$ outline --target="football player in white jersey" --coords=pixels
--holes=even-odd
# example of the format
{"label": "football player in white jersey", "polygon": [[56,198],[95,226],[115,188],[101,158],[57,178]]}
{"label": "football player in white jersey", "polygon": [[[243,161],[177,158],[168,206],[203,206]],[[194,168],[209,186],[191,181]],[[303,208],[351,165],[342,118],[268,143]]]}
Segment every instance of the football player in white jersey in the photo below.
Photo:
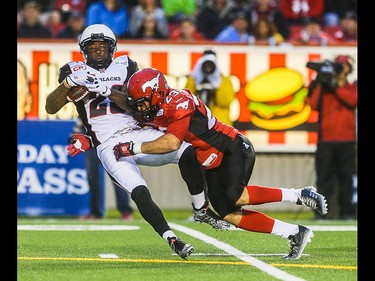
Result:
{"label": "football player in white jersey", "polygon": [[89,91],[82,97],[73,101],[80,117],[87,131],[87,135],[78,134],[72,136],[71,144],[68,148],[70,155],[74,156],[95,146],[99,158],[110,178],[130,194],[142,216],[182,259],[187,259],[192,252],[194,248],[177,237],[170,228],[160,209],[152,199],[150,193],[137,165],[158,166],[173,163],[178,164],[181,174],[187,185],[192,198],[195,221],[205,222],[218,229],[226,229],[230,226],[218,217],[209,207],[203,190],[204,184],[203,175],[194,150],[189,143],[185,143],[177,150],[169,153],[156,155],[140,154],[134,157],[127,157],[125,161],[117,162],[113,153],[113,147],[120,142],[127,142],[131,140],[148,141],[156,139],[162,135],[161,131],[151,128],[138,126],[138,122],[124,109],[116,105],[115,101],[124,100],[124,93],[119,91],[131,75],[139,69],[137,63],[125,55],[114,58],[114,54],[117,49],[117,41],[112,31],[106,26],[102,24],[95,24],[87,27],[83,32],[79,40],[80,50],[86,62],[70,62],[61,67],[59,73],[59,86],[47,96],[45,109],[50,114],[56,114],[69,100],[67,95],[73,86],[86,86]]}

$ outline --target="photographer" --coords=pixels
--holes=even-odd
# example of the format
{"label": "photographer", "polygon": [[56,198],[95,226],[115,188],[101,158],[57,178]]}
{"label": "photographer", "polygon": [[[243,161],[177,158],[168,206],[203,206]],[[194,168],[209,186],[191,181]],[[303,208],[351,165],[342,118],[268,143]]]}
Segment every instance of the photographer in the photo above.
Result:
{"label": "photographer", "polygon": [[357,83],[352,83],[347,80],[348,75],[353,71],[352,60],[349,56],[339,55],[333,62],[326,60],[320,63],[312,62],[307,62],[307,67],[317,71],[317,76],[309,86],[309,93],[306,101],[311,105],[312,109],[317,111],[319,115],[318,124],[318,136],[317,149],[315,153],[316,182],[319,193],[325,194],[330,211],[324,218],[329,219],[351,219],[356,218],[356,209],[352,203],[353,189],[353,178],[356,173],[356,119],[357,97]]}
{"label": "photographer", "polygon": [[236,94],[232,83],[229,77],[223,75],[218,69],[216,59],[216,53],[211,50],[206,50],[196,63],[191,74],[187,78],[186,88],[190,89],[192,93],[199,97],[210,109],[215,116],[221,121],[232,126],[232,122],[229,117],[230,111],[230,105],[232,101],[236,99]]}

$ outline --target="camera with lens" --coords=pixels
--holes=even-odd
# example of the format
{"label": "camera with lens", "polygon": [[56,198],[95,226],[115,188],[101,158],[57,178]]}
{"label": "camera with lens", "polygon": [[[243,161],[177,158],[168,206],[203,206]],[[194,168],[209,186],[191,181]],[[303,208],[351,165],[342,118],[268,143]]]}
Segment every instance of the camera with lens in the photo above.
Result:
{"label": "camera with lens", "polygon": [[201,67],[202,71],[204,74],[205,75],[209,75],[213,73],[216,69],[216,65],[213,61],[209,60],[208,60],[204,62],[203,63]]}
{"label": "camera with lens", "polygon": [[216,65],[213,61],[209,60],[207,60],[202,64],[201,69],[205,77],[202,82],[198,85],[196,87],[196,95],[208,106],[210,106],[212,102],[213,104],[214,102],[214,98],[216,91],[216,90],[207,78],[207,76],[213,73],[216,69]]}
{"label": "camera with lens", "polygon": [[323,89],[327,91],[334,91],[337,87],[337,82],[336,75],[342,71],[343,67],[340,63],[336,63],[328,60],[324,60],[323,62],[307,62],[306,67],[313,70],[317,71],[316,82],[320,83]]}

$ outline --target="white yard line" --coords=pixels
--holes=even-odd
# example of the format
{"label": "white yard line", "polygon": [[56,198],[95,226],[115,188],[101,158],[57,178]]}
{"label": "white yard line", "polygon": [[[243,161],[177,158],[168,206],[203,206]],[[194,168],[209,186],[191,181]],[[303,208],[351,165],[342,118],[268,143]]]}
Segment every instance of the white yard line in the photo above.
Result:
{"label": "white yard line", "polygon": [[[304,225],[309,228],[315,232],[316,231],[357,231],[357,226],[353,225],[310,225]],[[234,231],[246,231],[240,228],[236,228],[235,226],[231,225],[229,229],[229,230]]]}
{"label": "white yard line", "polygon": [[229,245],[198,231],[192,229],[184,226],[169,222],[168,223],[172,228],[185,233],[196,238],[201,240],[204,242],[211,244],[229,254],[234,256],[243,261],[244,261],[266,273],[280,280],[289,281],[302,281],[306,280],[289,274],[281,270],[259,260],[251,256],[247,255],[243,252]]}
{"label": "white yard line", "polygon": [[18,225],[17,229],[20,230],[31,230],[36,231],[34,230],[41,231],[45,230],[52,231],[50,230],[59,231],[85,231],[89,230],[94,231],[108,231],[108,230],[112,231],[117,230],[115,231],[126,230],[139,230],[140,228],[139,226],[119,225]]}
{"label": "white yard line", "polygon": [[[225,253],[192,253],[191,256],[232,256],[231,254]],[[246,256],[281,256],[285,256],[285,253],[279,253],[265,254],[247,253],[243,255]],[[311,256],[308,254],[302,254],[302,256]]]}
{"label": "white yard line", "polygon": [[357,231],[357,226],[343,225],[336,225],[338,226],[332,225],[314,225],[310,226],[306,226],[309,228],[314,231]]}
{"label": "white yard line", "polygon": [[115,254],[99,254],[99,257],[105,259],[119,259],[119,257]]}

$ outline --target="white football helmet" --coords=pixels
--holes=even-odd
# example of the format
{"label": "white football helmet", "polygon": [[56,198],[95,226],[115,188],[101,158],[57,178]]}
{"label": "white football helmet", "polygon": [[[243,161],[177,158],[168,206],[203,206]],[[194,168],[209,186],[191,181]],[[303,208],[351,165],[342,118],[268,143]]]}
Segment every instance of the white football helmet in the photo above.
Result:
{"label": "white football helmet", "polygon": [[[112,62],[114,54],[117,49],[117,42],[116,38],[114,34],[110,28],[103,24],[94,24],[85,28],[80,37],[79,42],[80,50],[84,57],[86,63],[96,69],[104,67],[105,69]],[[100,61],[100,62],[92,60],[89,56],[87,51],[87,47],[88,43],[94,41],[100,41],[98,42],[104,41],[108,42],[109,46],[109,54],[108,58],[104,61]]]}

